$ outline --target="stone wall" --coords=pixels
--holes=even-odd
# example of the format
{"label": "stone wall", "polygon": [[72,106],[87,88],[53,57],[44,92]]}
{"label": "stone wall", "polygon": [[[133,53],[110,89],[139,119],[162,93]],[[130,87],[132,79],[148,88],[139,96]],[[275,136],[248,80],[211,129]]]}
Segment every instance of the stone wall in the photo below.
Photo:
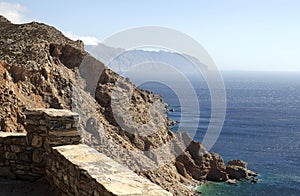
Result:
{"label": "stone wall", "polygon": [[173,195],[157,185],[138,175],[99,152],[92,148],[80,143],[80,134],[77,128],[78,114],[66,110],[44,109],[26,111],[26,126],[27,134],[0,132],[0,176],[12,179],[18,179],[32,181],[41,180],[45,180],[63,195],[102,195],[106,196],[113,195]]}
{"label": "stone wall", "polygon": [[0,176],[12,179],[18,179],[32,181],[38,180],[44,176],[44,169],[41,164],[40,149],[38,148],[33,148],[27,145],[26,134],[16,133],[12,133],[0,132]]}

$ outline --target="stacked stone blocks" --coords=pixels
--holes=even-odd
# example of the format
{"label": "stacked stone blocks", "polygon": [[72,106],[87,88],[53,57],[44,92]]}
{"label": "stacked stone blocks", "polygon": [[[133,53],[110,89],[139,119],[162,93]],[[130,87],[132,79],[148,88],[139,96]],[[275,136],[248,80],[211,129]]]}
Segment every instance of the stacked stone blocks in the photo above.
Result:
{"label": "stacked stone blocks", "polygon": [[68,110],[46,109],[35,109],[26,111],[26,126],[27,134],[21,133],[12,133],[0,132],[0,177],[4,177],[12,179],[17,179],[31,181],[42,180],[49,183],[58,191],[63,195],[89,196],[134,195],[149,195],[153,196],[166,195],[168,196],[172,194],[164,190],[159,186],[140,176],[90,147],[80,143],[80,135],[77,125],[79,119],[79,115]]}

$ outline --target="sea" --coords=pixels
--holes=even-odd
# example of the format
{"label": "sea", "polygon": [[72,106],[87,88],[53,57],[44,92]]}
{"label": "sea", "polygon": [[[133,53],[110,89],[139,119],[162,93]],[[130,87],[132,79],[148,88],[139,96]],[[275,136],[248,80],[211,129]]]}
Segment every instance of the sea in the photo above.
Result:
{"label": "sea", "polygon": [[[221,154],[225,161],[236,159],[242,159],[248,163],[248,168],[259,173],[257,184],[252,184],[248,181],[241,181],[235,185],[224,183],[209,182],[197,188],[204,195],[264,195],[279,196],[284,195],[293,196],[300,195],[300,73],[288,72],[266,72],[244,71],[224,71],[222,74],[225,86],[227,102],[226,116],[222,130],[216,142],[210,151]],[[199,101],[200,109],[200,116],[194,108],[189,108],[186,114],[182,114],[183,109],[180,104],[180,101],[173,90],[166,85],[158,82],[146,82],[140,86],[155,93],[161,94],[165,102],[169,104],[172,112],[167,113],[169,117],[185,125],[184,130],[197,129],[194,140],[201,142],[207,130],[208,125],[210,121],[211,109],[211,96],[205,81],[194,76],[190,78]],[[182,115],[189,115],[188,121],[195,121],[200,123],[182,123]],[[177,131],[178,125],[172,127],[172,131]],[[190,125],[194,124],[194,128]]]}

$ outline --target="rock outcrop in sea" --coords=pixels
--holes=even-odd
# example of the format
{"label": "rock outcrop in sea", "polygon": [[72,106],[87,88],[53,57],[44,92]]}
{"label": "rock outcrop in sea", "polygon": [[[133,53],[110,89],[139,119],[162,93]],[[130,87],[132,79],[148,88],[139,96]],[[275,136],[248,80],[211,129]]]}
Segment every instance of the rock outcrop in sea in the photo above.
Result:
{"label": "rock outcrop in sea", "polygon": [[[55,28],[38,22],[33,22],[26,24],[13,24],[0,15],[0,131],[11,132],[25,132],[24,126],[25,118],[24,112],[28,109],[35,108],[46,108],[67,109],[71,110],[75,107],[81,118],[80,130],[83,138],[83,142],[104,154],[176,195],[194,195],[195,191],[191,187],[204,180],[219,181],[226,181],[230,179],[246,179],[256,174],[247,169],[245,162],[237,160],[230,161],[226,166],[220,154],[208,152],[201,143],[193,141],[187,133],[174,133],[170,131],[168,126],[170,122],[166,115],[165,104],[160,96],[134,86],[129,80],[121,77],[84,51],[83,41],[72,41]],[[145,135],[139,134],[140,129],[155,130],[155,132]],[[80,68],[84,65],[88,66],[89,73]],[[120,126],[120,118],[127,122],[124,126]],[[126,98],[116,100],[115,95]],[[130,114],[128,119],[120,114]],[[112,101],[119,104],[112,108]],[[153,116],[151,111],[158,115]],[[126,96],[129,91],[131,96]],[[84,112],[79,108],[85,108]],[[100,77],[96,73],[101,73]]]}

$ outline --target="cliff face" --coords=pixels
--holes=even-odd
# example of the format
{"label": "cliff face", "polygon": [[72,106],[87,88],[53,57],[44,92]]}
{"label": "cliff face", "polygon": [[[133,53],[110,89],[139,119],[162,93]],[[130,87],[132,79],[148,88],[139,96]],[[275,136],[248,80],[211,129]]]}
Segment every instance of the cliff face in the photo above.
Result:
{"label": "cliff face", "polygon": [[[72,109],[79,113],[81,118],[81,123],[80,127],[83,138],[83,142],[91,146],[120,163],[125,165],[139,174],[148,178],[176,195],[191,195],[195,192],[186,186],[198,180],[226,181],[228,177],[223,159],[217,154],[207,152],[201,143],[195,142],[186,134],[173,133],[168,130],[168,120],[165,113],[165,105],[160,96],[135,87],[130,81],[121,77],[85,52],[81,41],[73,41],[67,38],[60,32],[53,27],[43,24],[34,22],[26,24],[16,25],[9,22],[4,17],[0,16],[0,101],[1,105],[0,112],[0,131],[13,132],[24,132],[24,110],[31,108],[45,108]],[[156,130],[145,135],[139,133],[146,133],[150,130]],[[82,69],[83,65],[88,66]]]}

